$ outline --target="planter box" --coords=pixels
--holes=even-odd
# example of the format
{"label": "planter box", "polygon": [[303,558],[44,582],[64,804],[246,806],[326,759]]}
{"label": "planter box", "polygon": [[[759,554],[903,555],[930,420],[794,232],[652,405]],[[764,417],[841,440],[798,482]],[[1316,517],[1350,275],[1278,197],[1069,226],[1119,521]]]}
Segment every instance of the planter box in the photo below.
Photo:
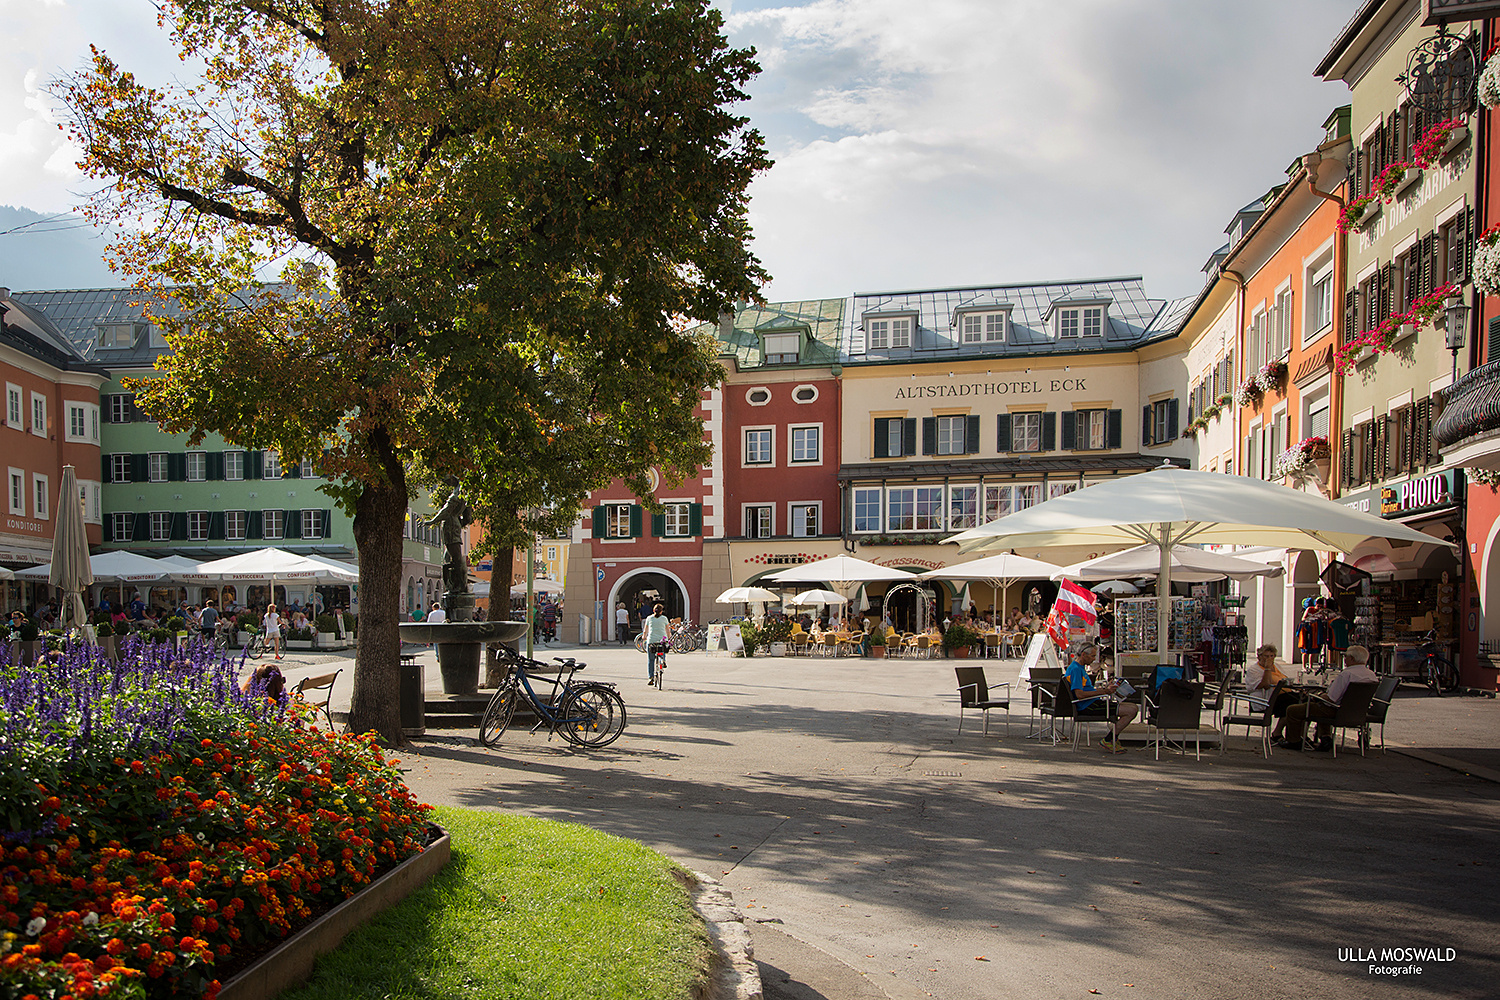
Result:
{"label": "planter box", "polygon": [[1469,130],[1467,126],[1460,126],[1452,131],[1449,135],[1448,139],[1438,157],[1440,159],[1446,156],[1469,138]]}
{"label": "planter box", "polygon": [[237,647],[244,648],[249,642],[254,633],[243,631],[237,631],[235,638],[235,643]]}
{"label": "planter box", "polygon": [[887,646],[882,645],[872,645],[868,647],[868,655],[872,658],[885,658]]}
{"label": "planter box", "polygon": [[1396,197],[1400,197],[1406,192],[1412,189],[1422,177],[1423,171],[1416,168],[1412,168],[1407,170],[1406,174],[1393,190],[1392,194]]}
{"label": "planter box", "polygon": [[315,644],[317,648],[324,649],[334,649],[343,648],[345,643],[339,640],[335,633],[318,632],[316,636]]}
{"label": "planter box", "polygon": [[296,640],[286,639],[284,643],[287,649],[310,650],[314,648],[314,641],[303,639]]}
{"label": "planter box", "polygon": [[769,651],[771,656],[784,656],[786,653],[786,644],[781,642],[774,642],[769,644]]}
{"label": "planter box", "polygon": [[960,646],[951,648],[946,651],[946,655],[951,658],[968,658],[970,655],[970,646]]}
{"label": "planter box", "polygon": [[1356,227],[1362,229],[1371,226],[1375,220],[1380,216],[1383,208],[1383,202],[1378,198],[1366,206],[1359,220],[1356,224]]}
{"label": "planter box", "polygon": [[264,1000],[304,980],[312,973],[316,958],[336,949],[348,934],[367,921],[405,898],[432,878],[451,858],[451,843],[447,833],[434,825],[437,836],[423,853],[410,858],[374,881],[363,890],[297,932],[224,984],[218,995],[219,1000]]}

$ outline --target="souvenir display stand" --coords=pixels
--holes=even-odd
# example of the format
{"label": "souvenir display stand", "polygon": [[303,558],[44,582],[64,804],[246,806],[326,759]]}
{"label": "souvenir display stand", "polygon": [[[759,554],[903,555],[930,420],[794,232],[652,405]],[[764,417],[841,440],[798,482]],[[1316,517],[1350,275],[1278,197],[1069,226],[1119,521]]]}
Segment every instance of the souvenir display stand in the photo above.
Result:
{"label": "souvenir display stand", "polygon": [[[1154,597],[1116,599],[1114,603],[1115,621],[1114,635],[1117,667],[1156,665],[1158,646],[1158,599]],[[1169,633],[1168,653],[1175,656],[1196,651],[1202,631],[1202,602],[1195,598],[1171,597],[1168,617]]]}

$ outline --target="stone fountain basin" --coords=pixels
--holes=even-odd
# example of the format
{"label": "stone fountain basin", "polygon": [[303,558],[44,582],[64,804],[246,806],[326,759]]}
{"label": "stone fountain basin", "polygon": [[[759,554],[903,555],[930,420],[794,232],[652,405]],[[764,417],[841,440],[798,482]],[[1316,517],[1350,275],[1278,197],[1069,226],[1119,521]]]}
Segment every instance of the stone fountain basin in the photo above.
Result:
{"label": "stone fountain basin", "polygon": [[419,623],[399,623],[400,636],[404,642],[423,643],[502,643],[515,641],[525,636],[529,627],[525,621],[470,621],[466,622]]}

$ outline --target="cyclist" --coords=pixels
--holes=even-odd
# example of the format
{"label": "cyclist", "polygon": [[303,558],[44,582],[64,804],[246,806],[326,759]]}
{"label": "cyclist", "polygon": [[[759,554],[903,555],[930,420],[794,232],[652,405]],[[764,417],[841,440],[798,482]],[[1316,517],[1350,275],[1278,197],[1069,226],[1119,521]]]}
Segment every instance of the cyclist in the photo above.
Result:
{"label": "cyclist", "polygon": [[654,681],[656,661],[658,654],[664,657],[670,622],[664,614],[664,606],[659,603],[654,605],[652,612],[643,622],[643,635],[648,657],[648,683]]}

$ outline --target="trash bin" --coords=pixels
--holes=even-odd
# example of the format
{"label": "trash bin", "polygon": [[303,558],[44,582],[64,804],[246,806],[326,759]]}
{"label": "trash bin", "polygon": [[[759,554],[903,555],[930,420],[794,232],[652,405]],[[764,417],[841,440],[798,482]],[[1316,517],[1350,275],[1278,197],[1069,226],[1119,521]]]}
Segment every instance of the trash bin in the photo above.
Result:
{"label": "trash bin", "polygon": [[410,737],[420,737],[426,734],[424,675],[423,666],[417,662],[416,655],[402,655],[399,670],[399,713],[403,735]]}

